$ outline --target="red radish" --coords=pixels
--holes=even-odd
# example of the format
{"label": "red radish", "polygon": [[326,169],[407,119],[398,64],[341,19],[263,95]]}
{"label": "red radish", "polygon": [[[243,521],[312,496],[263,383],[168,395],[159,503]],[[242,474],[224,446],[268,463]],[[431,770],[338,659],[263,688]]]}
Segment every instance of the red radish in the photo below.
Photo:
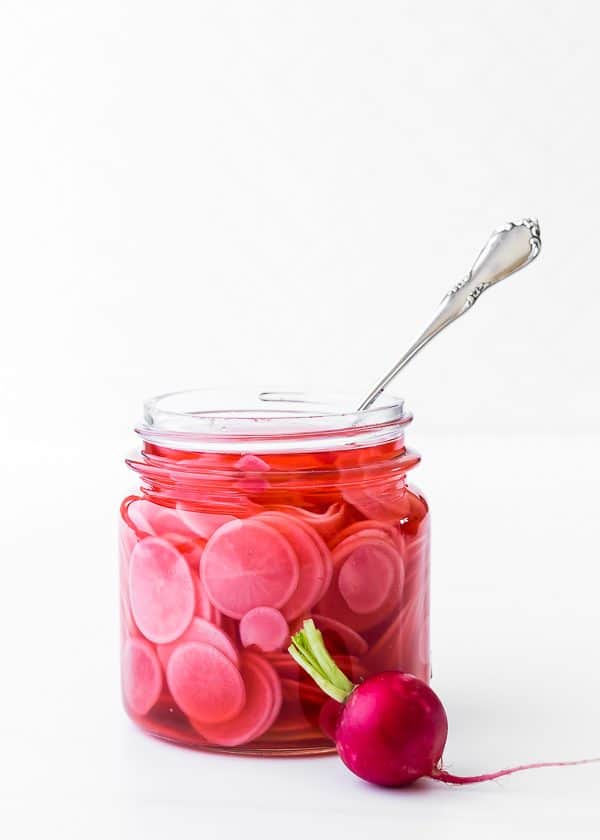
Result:
{"label": "red radish", "polygon": [[245,648],[254,645],[264,652],[280,650],[288,643],[290,634],[288,625],[282,613],[271,607],[256,607],[244,615],[240,621],[239,630],[241,642]]}
{"label": "red radish", "polygon": [[152,646],[143,639],[131,638],[124,643],[121,660],[123,692],[126,704],[135,715],[146,715],[159,699],[162,688],[162,674],[159,662]]}
{"label": "red radish", "polygon": [[327,575],[324,561],[318,545],[306,531],[309,527],[296,521],[291,517],[278,512],[265,512],[257,518],[279,531],[289,542],[296,554],[299,565],[299,580],[296,588],[290,598],[282,608],[282,612],[287,620],[291,621],[306,613],[319,598],[325,584]]}
{"label": "red radish", "polygon": [[303,629],[293,637],[289,652],[298,664],[306,670],[325,693],[342,705],[337,720],[330,706],[321,714],[325,729],[333,735],[340,758],[352,772],[371,783],[391,787],[405,786],[422,777],[459,785],[491,780],[523,770],[541,767],[579,765],[600,759],[578,761],[529,764],[481,775],[464,777],[448,773],[442,767],[442,755],[446,742],[448,728],[447,717],[442,703],[430,687],[413,675],[398,671],[385,671],[368,677],[358,685],[352,684],[328,654],[321,634],[312,620],[304,621]]}
{"label": "red radish", "polygon": [[200,642],[191,641],[176,646],[169,659],[166,671],[167,683],[174,700],[181,710],[193,720],[209,724],[220,723],[234,718],[242,709],[246,700],[246,693],[243,680],[236,665],[221,652],[211,645]]}
{"label": "red radish", "polygon": [[289,542],[270,526],[256,519],[233,521],[220,527],[207,542],[200,562],[201,580],[210,600],[219,610],[232,618],[239,619],[248,611],[258,606],[282,607],[295,590],[299,579],[298,559]]}
{"label": "red radish", "polygon": [[132,613],[136,624],[144,636],[154,643],[167,643],[175,640],[186,630],[194,614],[195,598],[194,586],[190,569],[182,555],[164,539],[153,537],[147,537],[138,542],[131,553],[129,569],[129,588]]}
{"label": "red radish", "polygon": [[172,643],[157,646],[157,653],[162,666],[166,669],[170,656],[179,644],[191,641],[203,642],[212,646],[221,651],[232,662],[239,668],[239,656],[233,643],[225,632],[210,622],[200,617],[195,617],[187,629],[179,639]]}

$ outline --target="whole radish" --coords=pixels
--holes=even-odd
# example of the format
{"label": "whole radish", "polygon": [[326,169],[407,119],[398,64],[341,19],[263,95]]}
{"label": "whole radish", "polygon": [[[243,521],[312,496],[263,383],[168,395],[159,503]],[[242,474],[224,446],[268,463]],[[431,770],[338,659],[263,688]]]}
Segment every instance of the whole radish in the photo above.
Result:
{"label": "whole radish", "polygon": [[424,776],[456,785],[487,781],[527,769],[551,766],[566,766],[589,763],[598,759],[580,761],[539,763],[520,766],[482,775],[465,777],[451,774],[442,769],[442,756],[448,734],[448,721],[443,705],[433,690],[420,679],[401,671],[386,671],[369,677],[358,685],[353,685],[337,666],[325,647],[322,636],[312,620],[306,620],[301,631],[293,636],[289,652],[295,660],[336,703],[329,701],[323,706],[320,720],[323,730],[335,741],[339,757],[353,773],[371,783],[391,787],[405,786]]}

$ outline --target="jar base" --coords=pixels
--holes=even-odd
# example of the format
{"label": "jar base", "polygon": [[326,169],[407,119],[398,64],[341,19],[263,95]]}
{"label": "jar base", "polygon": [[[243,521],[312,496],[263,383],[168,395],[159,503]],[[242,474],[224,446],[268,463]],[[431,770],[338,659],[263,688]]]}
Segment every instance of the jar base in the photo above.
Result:
{"label": "jar base", "polygon": [[324,756],[336,754],[336,748],[332,743],[316,738],[292,745],[286,742],[242,745],[235,747],[223,747],[199,743],[190,739],[170,737],[161,732],[155,732],[136,723],[136,727],[145,734],[158,740],[184,748],[200,752],[240,756],[273,758],[312,757]]}

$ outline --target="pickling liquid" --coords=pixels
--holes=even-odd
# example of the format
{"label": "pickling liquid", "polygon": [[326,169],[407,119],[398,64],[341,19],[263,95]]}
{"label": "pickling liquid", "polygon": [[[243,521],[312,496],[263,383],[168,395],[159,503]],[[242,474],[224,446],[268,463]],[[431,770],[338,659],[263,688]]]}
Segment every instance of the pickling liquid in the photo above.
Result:
{"label": "pickling liquid", "polygon": [[405,482],[405,474],[419,459],[396,442],[357,450],[297,454],[225,455],[181,452],[147,444],[141,462],[130,464],[144,477],[144,492],[124,499],[120,512],[120,589],[123,699],[128,715],[150,734],[194,748],[256,754],[308,754],[334,748],[319,724],[326,697],[286,652],[291,636],[307,618],[313,618],[337,664],[353,682],[385,669],[401,669],[428,681],[430,674],[429,635],[429,522],[426,501]]}

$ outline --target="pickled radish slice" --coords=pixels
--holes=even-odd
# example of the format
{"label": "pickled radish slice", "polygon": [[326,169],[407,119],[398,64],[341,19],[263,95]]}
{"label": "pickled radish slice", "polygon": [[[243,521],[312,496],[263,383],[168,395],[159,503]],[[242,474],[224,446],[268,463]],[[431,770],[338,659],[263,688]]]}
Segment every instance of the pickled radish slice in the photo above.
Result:
{"label": "pickled radish slice", "polygon": [[379,520],[361,520],[348,526],[336,534],[329,544],[332,549],[338,545],[348,537],[360,535],[363,536],[368,535],[373,536],[377,535],[382,538],[390,540],[395,546],[401,550],[404,546],[404,540],[399,527],[392,522]]}
{"label": "pickled radish slice", "polygon": [[127,705],[135,715],[146,715],[159,699],[162,688],[162,674],[159,662],[152,646],[143,639],[135,638],[126,639],[123,647],[121,660],[123,693]]}
{"label": "pickled radish slice", "polygon": [[[233,466],[242,472],[243,477],[239,479],[235,482],[235,486],[249,494],[256,494],[264,492],[269,486],[268,482],[260,474],[269,471],[270,467],[263,459],[251,454],[245,454]],[[249,475],[244,475],[244,473],[249,473]]]}
{"label": "pickled radish slice", "polygon": [[240,621],[239,631],[242,644],[246,647],[254,645],[264,652],[280,650],[289,643],[290,634],[287,622],[281,612],[271,607],[256,607],[244,615]]}
{"label": "pickled radish slice", "polygon": [[[320,554],[324,569],[324,575],[322,583],[321,592],[317,595],[316,601],[320,600],[330,586],[333,574],[333,562],[331,552],[322,536],[306,521],[300,518],[296,517],[294,521],[302,529],[315,545]],[[264,518],[278,512],[269,510],[260,515]]]}
{"label": "pickled radish slice", "polygon": [[167,684],[177,706],[192,719],[206,723],[217,723],[233,719],[242,709],[246,701],[246,693],[243,679],[236,665],[223,653],[212,645],[201,642],[189,641],[176,646],[169,659],[166,670]]}
{"label": "pickled radish slice", "polygon": [[326,565],[319,547],[308,531],[310,526],[300,524],[292,518],[281,513],[275,512],[266,512],[258,518],[279,531],[288,541],[296,553],[299,565],[299,579],[297,587],[282,609],[282,613],[288,621],[298,618],[307,612],[319,598],[323,590],[327,575]]}
{"label": "pickled radish slice", "polygon": [[236,746],[253,740],[265,731],[273,706],[274,699],[272,689],[268,678],[261,668],[252,660],[242,659],[242,676],[245,684],[246,698],[245,704],[237,716],[225,722],[209,724],[192,719],[192,725],[210,743],[221,746]]}
{"label": "pickled radish slice", "polygon": [[322,513],[316,513],[297,506],[284,504],[274,505],[269,506],[269,510],[273,510],[294,516],[305,522],[317,531],[321,537],[328,541],[341,527],[347,514],[347,506],[341,502],[335,502],[330,505],[328,509]]}
{"label": "pickled radish slice", "polygon": [[240,619],[247,612],[257,606],[268,606],[279,608],[288,600],[296,588],[299,580],[299,566],[297,557],[289,542],[269,525],[254,518],[227,523],[217,530],[206,544],[200,566],[202,583],[210,600],[220,611],[233,618]]}
{"label": "pickled radish slice", "polygon": [[155,534],[150,521],[151,510],[150,512],[151,503],[142,499],[135,499],[127,507],[126,512],[132,524],[140,531],[147,534]]}
{"label": "pickled radish slice", "polygon": [[155,537],[148,537],[141,540],[134,548],[130,557],[129,576],[129,584],[131,608],[136,624],[144,636],[155,643],[167,643],[175,640],[184,632],[190,623],[194,613],[195,599],[194,586],[190,569],[182,555],[164,539]]}
{"label": "pickled radish slice", "polygon": [[227,523],[235,520],[234,516],[226,514],[207,513],[185,510],[178,503],[177,507],[179,515],[184,524],[196,535],[208,540],[218,528]]}
{"label": "pickled radish slice", "polygon": [[193,578],[196,596],[195,615],[205,619],[213,624],[220,627],[222,618],[219,612],[210,601],[197,573],[193,573]]}
{"label": "pickled radish slice", "polygon": [[338,580],[338,588],[348,607],[357,614],[368,614],[373,612],[381,606],[387,598],[394,579],[394,565],[395,559],[393,551],[391,557],[387,544],[379,540],[372,540],[354,549],[344,562],[340,570]]}
{"label": "pickled radish slice", "polygon": [[[347,653],[355,656],[360,657],[366,654],[368,650],[368,645],[364,638],[351,628],[341,622],[326,616],[314,614],[312,617],[318,629],[322,631],[326,643],[328,648],[335,650],[336,646],[336,641],[339,640]],[[331,636],[335,637],[332,644],[328,641]]]}
{"label": "pickled radish slice", "polygon": [[342,490],[343,498],[368,519],[394,520],[399,521],[407,516],[410,510],[410,506],[407,494],[402,486],[398,487],[390,486],[386,484],[379,485],[348,487]]}
{"label": "pickled radish slice", "polygon": [[223,653],[232,662],[239,668],[239,657],[233,642],[225,632],[210,622],[200,617],[195,617],[183,635],[174,642],[164,645],[157,645],[158,658],[165,669],[174,650],[179,644],[192,641],[201,642],[212,645]]}
{"label": "pickled radish slice", "polygon": [[244,454],[232,465],[237,469],[245,471],[258,472],[265,472],[270,470],[269,464],[261,458],[252,454]]}
{"label": "pickled radish slice", "polygon": [[[331,585],[317,606],[315,611],[345,624],[360,633],[371,629],[385,621],[392,611],[400,608],[405,578],[403,556],[392,542],[378,537],[366,536],[357,533],[348,537],[333,550],[334,576]],[[387,589],[387,594],[378,607],[370,612],[357,612],[350,607],[339,586],[339,575],[347,559],[358,549],[364,549],[368,546],[376,549],[378,554],[387,555],[392,563],[393,577],[391,584]],[[353,605],[365,609],[366,602],[360,603],[360,595],[356,596],[359,602],[353,601],[353,593],[349,593],[348,578],[343,585],[345,594]],[[347,574],[351,578],[352,565]]]}
{"label": "pickled radish slice", "polygon": [[270,684],[273,698],[272,707],[269,716],[265,722],[263,731],[266,732],[273,724],[280,714],[283,700],[281,680],[272,665],[262,657],[248,651],[244,655],[246,661],[254,662],[267,678]]}

